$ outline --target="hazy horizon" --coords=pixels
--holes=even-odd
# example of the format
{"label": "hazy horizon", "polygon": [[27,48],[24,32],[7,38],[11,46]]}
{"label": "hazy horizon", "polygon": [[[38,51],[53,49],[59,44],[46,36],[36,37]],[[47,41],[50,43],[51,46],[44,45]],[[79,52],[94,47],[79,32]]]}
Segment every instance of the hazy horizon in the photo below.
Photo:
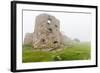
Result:
{"label": "hazy horizon", "polygon": [[67,36],[72,39],[75,39],[76,38],[80,40],[81,41],[91,41],[91,34],[92,34],[91,30],[92,32],[91,23],[92,25],[91,21],[92,19],[91,14],[87,14],[77,13],[68,13],[54,12],[44,12],[40,11],[42,12],[34,11],[23,11],[23,40],[24,42],[24,38],[26,33],[30,33],[34,32],[35,19],[37,15],[47,13],[45,14],[49,14],[56,17],[58,20],[59,18],[60,24],[60,29],[61,33]]}

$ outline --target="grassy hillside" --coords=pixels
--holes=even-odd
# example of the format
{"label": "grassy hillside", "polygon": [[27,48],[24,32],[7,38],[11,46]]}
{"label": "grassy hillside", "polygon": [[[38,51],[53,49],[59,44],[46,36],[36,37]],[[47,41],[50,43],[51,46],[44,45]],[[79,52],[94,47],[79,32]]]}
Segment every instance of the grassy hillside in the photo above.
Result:
{"label": "grassy hillside", "polygon": [[65,61],[70,60],[85,60],[90,59],[90,55],[91,51],[90,43],[85,42],[83,43],[74,43],[72,47],[66,48],[64,48],[64,50],[58,52],[54,52],[48,51],[50,52],[37,51],[33,51],[32,46],[30,45],[23,45],[22,60],[24,63],[31,62],[40,62],[55,61],[62,61],[67,60]]}

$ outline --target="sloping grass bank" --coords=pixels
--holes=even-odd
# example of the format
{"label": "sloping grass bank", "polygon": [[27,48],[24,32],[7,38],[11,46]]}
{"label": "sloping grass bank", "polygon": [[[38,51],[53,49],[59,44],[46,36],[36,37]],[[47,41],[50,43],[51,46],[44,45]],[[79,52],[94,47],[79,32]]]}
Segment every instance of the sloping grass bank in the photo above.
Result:
{"label": "sloping grass bank", "polygon": [[90,59],[90,55],[91,51],[90,43],[85,42],[83,43],[74,43],[72,47],[66,48],[64,48],[64,50],[57,52],[50,52],[52,51],[47,52],[41,51],[33,51],[32,46],[30,45],[23,45],[22,55],[22,59],[23,63],[32,62],[43,62],[54,61],[58,61],[73,60],[86,60]]}

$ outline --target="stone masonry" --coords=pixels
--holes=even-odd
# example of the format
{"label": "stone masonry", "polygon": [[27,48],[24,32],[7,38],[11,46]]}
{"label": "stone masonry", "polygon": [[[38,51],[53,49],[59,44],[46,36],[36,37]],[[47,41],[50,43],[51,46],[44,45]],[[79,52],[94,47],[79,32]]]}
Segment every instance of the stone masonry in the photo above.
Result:
{"label": "stone masonry", "polygon": [[29,44],[27,43],[32,44],[33,47],[39,49],[37,48],[42,49],[55,49],[60,48],[63,44],[62,40],[62,36],[60,32],[60,21],[55,17],[51,15],[47,14],[41,14],[37,16],[35,21],[35,25],[34,32],[29,34],[29,33],[26,35],[24,40],[26,41],[23,43]]}

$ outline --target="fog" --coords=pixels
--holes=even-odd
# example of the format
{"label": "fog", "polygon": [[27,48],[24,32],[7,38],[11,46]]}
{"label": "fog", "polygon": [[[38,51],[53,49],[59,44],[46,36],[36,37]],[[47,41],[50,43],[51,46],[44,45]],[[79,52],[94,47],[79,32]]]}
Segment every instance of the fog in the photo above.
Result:
{"label": "fog", "polygon": [[60,31],[65,35],[71,38],[71,39],[75,39],[76,38],[80,40],[81,41],[90,41],[91,40],[91,36],[92,32],[91,33],[92,30],[91,25],[91,21],[92,19],[91,14],[79,13],[70,13],[56,12],[50,12],[36,11],[23,11],[23,39],[24,41],[25,34],[28,33],[34,32],[35,19],[37,15],[42,14],[44,13],[49,14],[56,17],[58,20],[59,18],[60,24]]}

